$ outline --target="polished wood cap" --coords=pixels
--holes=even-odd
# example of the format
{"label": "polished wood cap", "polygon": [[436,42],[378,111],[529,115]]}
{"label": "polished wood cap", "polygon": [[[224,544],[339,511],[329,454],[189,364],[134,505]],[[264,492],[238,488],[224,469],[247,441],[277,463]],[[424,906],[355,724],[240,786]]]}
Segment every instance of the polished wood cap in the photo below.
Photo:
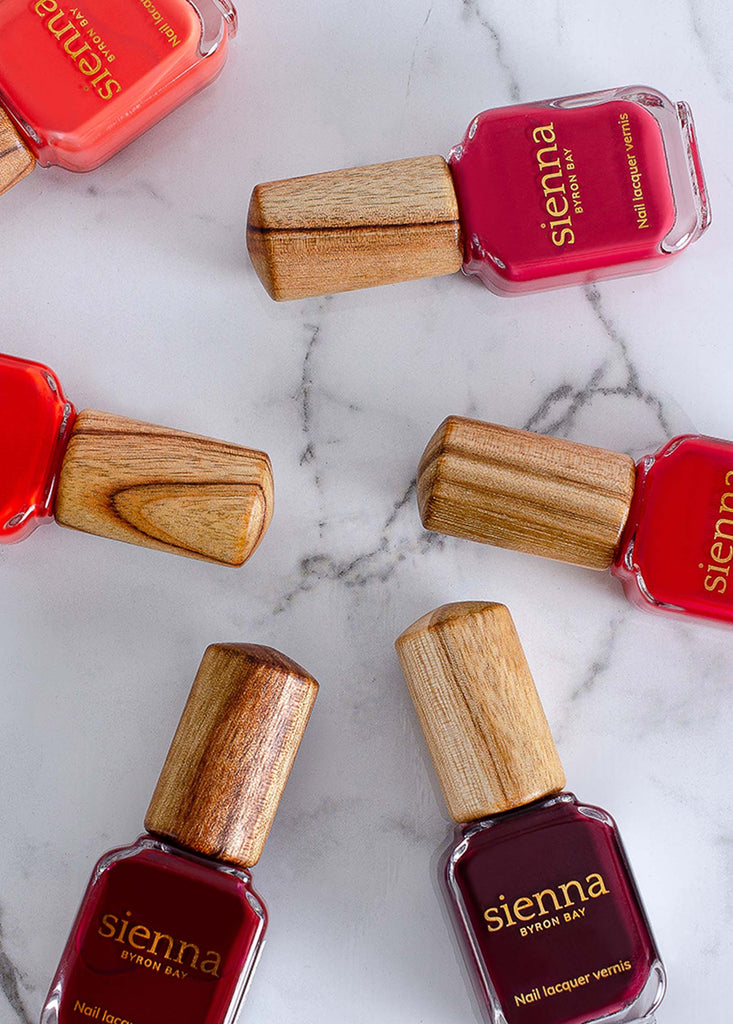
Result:
{"label": "polished wood cap", "polygon": [[449,168],[441,156],[427,156],[259,184],[253,191],[248,214],[247,247],[257,274],[271,297],[278,300],[296,299],[451,273],[461,269],[463,257],[458,205]]}
{"label": "polished wood cap", "polygon": [[232,566],[240,566],[253,554],[268,526],[273,512],[273,481],[269,457],[263,452],[94,410],[86,410],[78,414],[62,464],[55,507],[56,520],[63,526],[147,547]]}
{"label": "polished wood cap", "polygon": [[35,165],[35,158],[24,142],[6,111],[0,108],[0,196],[8,190],[34,169]]}
{"label": "polished wood cap", "polygon": [[269,647],[247,644],[213,644],[206,650],[146,815],[146,830],[202,855],[244,868],[254,865],[260,857],[318,691],[318,683],[295,662]]}
{"label": "polished wood cap", "polygon": [[423,524],[430,530],[596,569],[605,569],[612,565],[628,515],[635,486],[635,463],[627,455],[551,437],[451,415],[442,423],[427,445],[418,467],[418,503]]}
{"label": "polished wood cap", "polygon": [[565,775],[511,616],[505,605],[485,602],[467,602],[444,605],[413,623],[396,641],[397,652],[451,817],[457,822],[470,822],[521,806],[563,789]]}

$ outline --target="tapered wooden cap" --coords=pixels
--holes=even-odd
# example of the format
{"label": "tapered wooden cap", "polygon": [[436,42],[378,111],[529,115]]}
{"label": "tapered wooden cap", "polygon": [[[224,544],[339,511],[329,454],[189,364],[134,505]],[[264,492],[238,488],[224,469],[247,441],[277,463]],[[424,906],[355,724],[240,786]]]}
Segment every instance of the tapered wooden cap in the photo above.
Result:
{"label": "tapered wooden cap", "polygon": [[273,482],[269,457],[262,452],[200,436],[87,409],[78,415],[62,464],[55,507],[56,519],[61,525],[89,533],[204,560],[234,566],[242,565],[253,553],[269,525],[273,508]]}
{"label": "tapered wooden cap", "polygon": [[256,863],[260,857],[318,691],[318,683],[295,662],[269,647],[246,644],[213,644],[206,650],[146,815],[145,826],[148,831],[205,856],[246,868]]}
{"label": "tapered wooden cap", "polygon": [[463,257],[458,207],[450,170],[441,156],[428,156],[259,184],[253,191],[248,214],[247,245],[256,272],[271,297],[278,300],[296,299],[451,273],[461,269]]}
{"label": "tapered wooden cap", "polygon": [[518,807],[563,789],[565,782],[564,772],[510,613],[504,605],[484,602],[468,602],[445,605],[418,620],[396,640],[396,649],[451,817],[458,822],[469,822]]}
{"label": "tapered wooden cap", "polygon": [[635,464],[629,456],[552,437],[454,416],[445,420],[429,442],[418,467],[418,502],[422,521],[427,529],[597,569],[608,568],[613,562],[629,510],[635,486]]}
{"label": "tapered wooden cap", "polygon": [[34,169],[35,165],[35,158],[24,142],[7,113],[0,107],[0,196]]}

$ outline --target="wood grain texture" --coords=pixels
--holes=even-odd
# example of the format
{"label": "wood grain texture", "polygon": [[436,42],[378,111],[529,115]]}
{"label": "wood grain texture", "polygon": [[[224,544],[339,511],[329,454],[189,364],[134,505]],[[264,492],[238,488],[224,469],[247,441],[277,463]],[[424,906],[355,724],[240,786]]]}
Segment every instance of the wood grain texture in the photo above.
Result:
{"label": "wood grain texture", "polygon": [[452,273],[462,266],[463,253],[457,201],[449,168],[441,156],[428,156],[260,184],[253,190],[248,216],[247,245],[255,270],[272,299],[288,300]]}
{"label": "wood grain texture", "polygon": [[0,196],[12,187],[33,170],[35,166],[35,158],[31,152],[24,143],[8,114],[0,107]]}
{"label": "wood grain texture", "polygon": [[612,564],[628,514],[635,486],[635,465],[630,456],[551,437],[453,416],[444,421],[428,443],[418,468],[418,501],[422,521],[427,529],[597,569],[606,569]]}
{"label": "wood grain texture", "polygon": [[87,409],[78,415],[62,465],[55,508],[56,519],[61,525],[97,535],[217,563],[239,566],[252,555],[269,525],[273,509],[273,479],[268,455],[241,446]]}
{"label": "wood grain texture", "polygon": [[197,853],[245,868],[258,862],[318,691],[318,683],[295,662],[271,648],[247,644],[213,644],[206,651],[146,815],[145,828]]}
{"label": "wood grain texture", "polygon": [[473,821],[520,806],[561,790],[565,784],[564,772],[510,613],[504,605],[485,602],[446,604],[412,624],[396,641],[396,649],[451,817],[458,822]]}

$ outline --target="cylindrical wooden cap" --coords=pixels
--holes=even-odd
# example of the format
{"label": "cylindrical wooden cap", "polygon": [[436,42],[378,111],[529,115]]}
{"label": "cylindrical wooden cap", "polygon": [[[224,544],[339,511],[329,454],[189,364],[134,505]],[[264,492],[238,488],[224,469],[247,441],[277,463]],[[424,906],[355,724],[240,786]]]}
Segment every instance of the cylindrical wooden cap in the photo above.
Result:
{"label": "cylindrical wooden cap", "polygon": [[213,644],[206,650],[145,818],[146,830],[202,855],[246,868],[256,863],[260,857],[318,691],[318,683],[295,662],[269,647],[247,644]]}
{"label": "cylindrical wooden cap", "polygon": [[78,415],[62,465],[55,507],[56,519],[61,525],[105,537],[227,565],[240,566],[251,556],[265,533],[272,516],[274,495],[271,465],[267,454],[225,442],[87,409]]}
{"label": "cylindrical wooden cap", "polygon": [[247,247],[257,274],[272,299],[289,300],[456,272],[462,267],[463,255],[458,205],[449,168],[441,156],[427,156],[259,184],[253,191],[248,214]]}
{"label": "cylindrical wooden cap", "polygon": [[451,817],[458,822],[469,822],[521,806],[563,789],[565,782],[564,772],[510,613],[504,605],[484,602],[446,604],[415,622],[396,640],[396,649]]}
{"label": "cylindrical wooden cap", "polygon": [[427,444],[418,468],[418,501],[422,522],[427,529],[597,569],[605,569],[612,565],[628,515],[635,486],[635,464],[627,455],[538,434],[453,416],[445,420]]}
{"label": "cylindrical wooden cap", "polygon": [[26,145],[6,111],[0,108],[0,196],[34,169],[35,165],[35,158]]}

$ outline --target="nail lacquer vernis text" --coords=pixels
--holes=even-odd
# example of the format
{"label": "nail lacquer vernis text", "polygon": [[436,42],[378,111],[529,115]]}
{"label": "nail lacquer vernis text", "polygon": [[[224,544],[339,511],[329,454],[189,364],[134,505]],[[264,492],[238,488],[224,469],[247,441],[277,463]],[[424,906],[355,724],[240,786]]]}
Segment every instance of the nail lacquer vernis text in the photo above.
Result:
{"label": "nail lacquer vernis text", "polygon": [[0,194],[32,169],[35,161],[83,172],[98,166],[219,74],[226,57],[228,41],[236,29],[236,12],[229,0],[101,0],[85,0],[80,4],[54,0],[2,0],[0,7],[0,135],[5,143],[0,151]]}
{"label": "nail lacquer vernis text", "polygon": [[262,946],[267,920],[266,908],[252,887],[249,868],[259,860],[319,686],[300,666],[268,647],[219,643],[207,649],[146,816],[147,833],[130,847],[110,851],[96,865],[48,996],[40,1024],[72,1024],[85,1019],[130,1024],[230,1024],[236,1017]]}
{"label": "nail lacquer vernis text", "polygon": [[272,470],[266,453],[93,410],[77,411],[65,397],[55,373],[41,364],[0,353],[0,465],[0,543],[22,540],[41,524],[55,518],[59,525],[144,546],[228,565],[240,565],[253,553],[271,521],[273,497]]}
{"label": "nail lacquer vernis text", "polygon": [[622,1024],[651,1021],[664,992],[665,976],[615,824],[606,811],[582,803],[563,790],[565,776],[511,617],[503,605],[474,602],[443,606],[419,620],[399,637],[396,648],[451,816],[459,825],[445,860],[444,884],[467,958],[475,967],[491,1024],[581,1024],[609,1020]]}
{"label": "nail lacquer vernis text", "polygon": [[461,143],[452,149],[447,163],[436,155],[262,184],[253,192],[248,221],[248,247],[257,272],[273,298],[288,299],[450,273],[462,268],[501,296],[658,269],[698,237],[710,222],[710,212],[690,110],[685,103],[673,103],[653,88],[630,87],[488,110],[473,119]]}
{"label": "nail lacquer vernis text", "polygon": [[635,605],[650,610],[688,614],[733,623],[733,442],[689,434],[669,440],[659,451],[634,463],[630,456],[569,441],[451,415],[443,422],[427,445],[418,470],[418,501],[423,523],[428,529],[597,569],[609,569],[622,583],[627,596]]}

